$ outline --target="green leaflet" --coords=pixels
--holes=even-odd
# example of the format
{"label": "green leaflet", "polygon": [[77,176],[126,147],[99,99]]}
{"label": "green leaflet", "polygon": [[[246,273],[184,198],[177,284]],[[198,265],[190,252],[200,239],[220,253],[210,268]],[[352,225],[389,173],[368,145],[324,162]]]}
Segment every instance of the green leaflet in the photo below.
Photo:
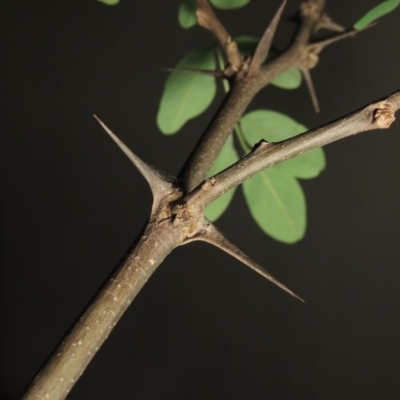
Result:
{"label": "green leaflet", "polygon": [[[291,68],[286,71],[280,75],[271,82],[273,85],[283,89],[295,89],[299,87],[301,83],[302,79],[302,75],[299,69],[295,68]],[[248,57],[253,55],[259,42],[259,38],[248,36],[242,36],[235,39],[240,51],[243,55]],[[268,55],[267,59],[273,59],[279,54],[278,51],[271,47],[271,51]]]}
{"label": "green leaflet", "polygon": [[304,235],[306,227],[306,206],[303,192],[298,182],[295,178],[273,168],[261,172],[243,183],[243,187],[245,198],[251,213],[256,222],[263,231],[277,240],[287,243],[293,243],[301,239]]}
{"label": "green leaflet", "polygon": [[386,0],[375,7],[368,12],[360,19],[354,24],[354,29],[359,30],[363,29],[367,26],[372,22],[385,15],[391,12],[400,5],[400,0]]}
{"label": "green leaflet", "polygon": [[197,23],[196,11],[197,9],[196,0],[185,0],[180,4],[178,12],[178,20],[181,27],[187,29],[196,25]]}
{"label": "green leaflet", "polygon": [[[262,230],[276,239],[288,243],[292,243],[301,239],[305,233],[306,221],[306,206],[303,192],[296,178],[314,178],[325,168],[325,157],[322,149],[318,148],[286,161],[268,169],[251,178],[250,183],[244,182],[243,187],[247,204],[253,217]],[[263,139],[272,142],[280,141],[294,136],[307,130],[307,128],[286,115],[271,110],[257,110],[247,114],[241,119],[240,123],[243,134],[248,143],[253,144]]]}
{"label": "green leaflet", "polygon": [[[258,110],[246,114],[240,121],[244,136],[248,143],[253,144],[263,139],[272,142],[277,142],[294,136],[308,130],[305,126],[297,122],[288,116],[271,110]],[[273,167],[292,176],[305,179],[317,177],[324,168],[326,164],[323,150],[318,148],[288,160]]]}
{"label": "green leaflet", "polygon": [[250,0],[210,0],[211,3],[216,7],[222,9],[234,9],[242,7],[248,4]]}
{"label": "green leaflet", "polygon": [[121,1],[119,0],[98,0],[98,1],[103,3],[107,5],[115,5],[119,3]]}
{"label": "green leaflet", "polygon": [[[216,93],[216,87],[215,78],[199,74],[182,72],[171,72],[167,80],[161,99],[157,117],[157,124],[162,133],[167,134],[174,134],[189,120],[197,116],[206,110],[214,98]],[[186,55],[178,64],[176,68],[187,69],[195,69],[216,70],[216,65],[215,58],[211,49],[206,50],[195,50]]]}
{"label": "green leaflet", "polygon": [[296,89],[300,86],[302,79],[302,75],[299,69],[295,68],[291,68],[286,71],[270,82],[274,85],[282,89]]}
{"label": "green leaflet", "polygon": [[[208,175],[209,176],[215,175],[219,172],[236,162],[239,158],[239,157],[234,147],[232,134],[225,143],[214,164]],[[233,188],[213,202],[207,207],[205,211],[205,215],[209,220],[213,222],[216,220],[225,212],[233,198],[236,188]]]}

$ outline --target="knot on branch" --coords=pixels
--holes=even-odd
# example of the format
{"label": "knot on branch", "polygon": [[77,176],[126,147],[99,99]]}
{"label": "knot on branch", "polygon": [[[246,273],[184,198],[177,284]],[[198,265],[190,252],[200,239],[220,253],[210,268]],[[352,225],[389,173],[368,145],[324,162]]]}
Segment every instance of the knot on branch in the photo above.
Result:
{"label": "knot on branch", "polygon": [[203,185],[202,184],[202,189],[207,191],[211,189],[215,184],[216,180],[213,176],[212,178],[206,179]]}
{"label": "knot on branch", "polygon": [[299,68],[302,69],[309,70],[315,68],[319,61],[319,56],[314,52],[312,51],[308,53],[305,58],[302,59],[298,64]]}
{"label": "knot on branch", "polygon": [[319,20],[321,15],[321,9],[319,5],[315,3],[308,1],[309,2],[302,3],[300,7],[300,14],[302,18],[308,18],[314,20]]}
{"label": "knot on branch", "polygon": [[373,116],[373,123],[380,129],[385,129],[389,128],[392,123],[394,122],[395,118],[394,111],[395,113],[395,108],[391,102],[386,100],[378,104],[378,107],[374,109],[372,116]]}

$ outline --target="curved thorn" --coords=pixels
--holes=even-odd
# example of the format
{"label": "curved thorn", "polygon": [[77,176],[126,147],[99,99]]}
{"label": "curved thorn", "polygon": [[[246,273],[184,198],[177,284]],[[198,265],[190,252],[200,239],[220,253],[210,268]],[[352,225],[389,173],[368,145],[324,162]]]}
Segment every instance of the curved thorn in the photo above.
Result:
{"label": "curved thorn", "polygon": [[376,25],[376,21],[361,30],[357,30],[353,29],[335,34],[328,37],[311,43],[309,46],[312,49],[317,53],[321,52],[324,48],[331,44],[344,39],[351,37],[353,37],[362,32]]}
{"label": "curved thorn", "polygon": [[268,271],[265,270],[242,251],[228,240],[212,223],[205,219],[204,222],[204,228],[201,234],[191,239],[194,240],[199,240],[207,242],[219,248],[237,259],[285,291],[294,297],[303,302],[304,300],[271,275]]}

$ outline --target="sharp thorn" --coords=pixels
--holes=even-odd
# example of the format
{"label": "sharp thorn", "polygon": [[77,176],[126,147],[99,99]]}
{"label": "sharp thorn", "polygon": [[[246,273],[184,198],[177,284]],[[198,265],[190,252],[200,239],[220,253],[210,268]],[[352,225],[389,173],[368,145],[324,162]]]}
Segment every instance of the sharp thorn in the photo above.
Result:
{"label": "sharp thorn", "polygon": [[265,270],[242,251],[228,240],[212,223],[205,219],[203,224],[204,228],[201,234],[193,238],[192,240],[200,240],[205,241],[219,248],[237,259],[282,289],[298,300],[304,302],[304,300],[270,274],[269,272]]}
{"label": "sharp thorn", "polygon": [[320,112],[320,109],[318,100],[311,76],[311,75],[308,69],[302,69],[302,72],[308,89],[314,108],[315,112],[318,113]]}
{"label": "sharp thorn", "polygon": [[257,47],[250,63],[248,74],[249,77],[254,77],[259,73],[261,66],[268,54],[270,50],[274,36],[284,8],[286,4],[287,0],[283,0],[281,5],[278,9],[269,25],[265,31]]}
{"label": "sharp thorn", "polygon": [[136,167],[149,184],[155,199],[167,194],[171,188],[171,184],[175,179],[171,177],[167,177],[167,175],[157,170],[153,167],[143,161],[132,152],[95,114],[94,117],[99,123],[106,132],[114,141]]}

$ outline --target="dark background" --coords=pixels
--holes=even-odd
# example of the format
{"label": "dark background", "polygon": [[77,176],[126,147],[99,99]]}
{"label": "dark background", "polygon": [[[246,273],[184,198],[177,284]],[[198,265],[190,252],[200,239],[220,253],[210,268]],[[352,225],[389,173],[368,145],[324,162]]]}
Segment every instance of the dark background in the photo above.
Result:
{"label": "dark background", "polygon": [[[396,121],[389,131],[369,132],[326,147],[328,166],[319,179],[302,182],[308,201],[308,229],[305,238],[295,246],[278,243],[263,234],[251,219],[239,190],[232,206],[217,224],[237,244],[307,301],[303,305],[233,259],[207,244],[192,244],[174,251],[148,282],[71,393],[69,399],[234,399],[387,400],[400,398],[400,210],[400,125]],[[1,135],[1,352],[0,399],[16,399],[112,269],[146,221],[151,205],[151,192],[132,165],[92,118],[93,112],[100,116],[140,157],[168,173],[176,174],[214,111],[187,124],[184,130],[171,137],[162,136],[154,122],[166,75],[157,67],[174,65],[189,50],[211,44],[210,34],[197,27],[185,32],[176,24],[178,1],[124,1],[112,8],[93,0],[15,0],[1,3],[2,80]],[[285,91],[270,87],[257,97],[250,109],[265,107],[288,113],[310,128],[343,115],[400,88],[399,10],[370,30],[327,49],[312,74],[323,112],[316,116],[304,85],[298,91]],[[219,13],[233,35],[261,35],[279,1],[254,0],[242,10]],[[379,1],[328,1],[329,14],[337,21],[348,27]],[[288,20],[300,3],[294,0],[289,3],[275,43],[285,46],[295,26]]]}

